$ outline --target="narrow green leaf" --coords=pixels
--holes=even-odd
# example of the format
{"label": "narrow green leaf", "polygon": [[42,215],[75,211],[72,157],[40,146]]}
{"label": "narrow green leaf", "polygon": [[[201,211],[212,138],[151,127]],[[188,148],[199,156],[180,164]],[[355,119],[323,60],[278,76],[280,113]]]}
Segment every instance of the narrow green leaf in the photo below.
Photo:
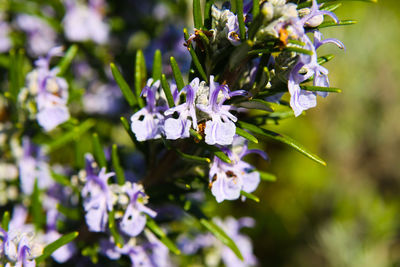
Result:
{"label": "narrow green leaf", "polygon": [[156,223],[151,217],[147,216],[146,226],[157,236],[160,238],[165,237],[166,235],[164,232]]}
{"label": "narrow green leaf", "polygon": [[15,102],[17,101],[19,92],[22,87],[23,87],[24,83],[24,77],[22,77],[23,74],[21,70],[22,70],[22,66],[24,61],[24,52],[23,50],[19,50],[18,52],[13,49],[9,52],[10,63],[9,74],[9,92],[11,100]]}
{"label": "narrow green leaf", "polygon": [[44,217],[43,215],[41,202],[40,195],[40,190],[38,184],[38,180],[39,179],[35,178],[34,188],[31,197],[31,206],[33,218],[34,225],[36,230],[42,229],[42,227],[44,223]]}
{"label": "narrow green leaf", "polygon": [[91,119],[88,119],[72,130],[62,135],[51,142],[47,145],[47,151],[53,151],[58,149],[62,147],[68,143],[80,138],[82,135],[95,125],[95,121]]}
{"label": "narrow green leaf", "polygon": [[113,168],[116,174],[117,181],[119,185],[124,185],[125,183],[125,178],[124,171],[120,163],[119,157],[118,154],[118,149],[116,144],[113,144],[112,149],[112,156],[111,154]]}
{"label": "narrow green leaf", "polygon": [[118,231],[117,227],[115,223],[115,211],[113,210],[108,213],[108,226],[115,243],[119,248],[122,248],[124,244],[124,240],[122,236],[118,233]]}
{"label": "narrow green leaf", "polygon": [[107,164],[106,159],[103,148],[101,144],[97,133],[94,133],[92,136],[93,154],[97,163],[98,164],[100,168],[106,167]]}
{"label": "narrow green leaf", "polygon": [[158,49],[157,49],[154,54],[153,64],[152,75],[154,81],[161,80],[162,66],[162,60],[161,51]]}
{"label": "narrow green leaf", "polygon": [[251,131],[260,135],[268,137],[286,144],[290,146],[299,152],[303,154],[313,160],[325,166],[326,166],[326,162],[316,155],[310,152],[300,144],[296,141],[289,137],[285,135],[276,133],[269,130],[264,129],[254,125],[240,121],[236,123],[238,123],[240,127]]}
{"label": "narrow green leaf", "polygon": [[211,163],[211,160],[209,158],[192,155],[187,154],[180,151],[181,150],[174,149],[179,156],[183,159],[188,161],[197,163],[202,164],[207,164]]}
{"label": "narrow green leaf", "polygon": [[120,120],[124,128],[129,135],[132,141],[135,143],[137,142],[136,138],[134,134],[131,130],[130,124],[129,123],[125,117],[120,117]]}
{"label": "narrow green leaf", "polygon": [[331,54],[327,54],[329,55],[325,55],[318,58],[317,63],[320,65],[324,64],[328,62],[334,58],[335,56]]}
{"label": "narrow green leaf", "polygon": [[140,95],[141,95],[142,90],[146,84],[147,74],[146,64],[144,55],[142,50],[138,50],[136,54],[135,69],[135,93],[137,101],[139,105],[139,107],[144,107],[144,102]]}
{"label": "narrow green leaf", "polygon": [[284,48],[285,50],[298,53],[310,55],[313,55],[313,52],[309,50],[297,47],[288,46]]}
{"label": "narrow green leaf", "polygon": [[260,8],[260,1],[258,0],[253,0],[252,14],[254,18],[259,14]]}
{"label": "narrow green leaf", "polygon": [[222,151],[217,147],[209,145],[205,146],[217,157],[223,161],[229,164],[233,163],[232,162],[228,156]]}
{"label": "narrow green leaf", "polygon": [[181,252],[171,240],[165,236],[163,237],[161,237],[160,240],[170,251],[176,255],[180,255],[181,253]]}
{"label": "narrow green leaf", "polygon": [[53,253],[54,252],[61,247],[69,243],[75,239],[79,234],[78,232],[74,232],[64,235],[55,241],[49,244],[44,248],[43,253],[42,255],[35,259],[36,263],[37,264],[38,264],[44,260],[52,255]]}
{"label": "narrow green leaf", "polygon": [[7,211],[6,210],[3,214],[1,228],[2,226],[3,230],[8,231],[8,228],[10,220],[10,213]]}
{"label": "narrow green leaf", "polygon": [[342,7],[342,3],[333,3],[333,4],[322,6],[324,7],[320,8],[320,10],[324,10],[327,11],[332,12],[339,8],[341,5]]}
{"label": "narrow green leaf", "polygon": [[258,143],[258,139],[246,131],[238,127],[236,127],[236,134],[243,137],[252,142],[257,143]]}
{"label": "narrow green leaf", "polygon": [[335,26],[340,26],[356,24],[358,22],[354,20],[341,20],[337,23],[336,23],[333,21],[328,21],[324,22],[317,27],[318,28],[323,28]]}
{"label": "narrow green leaf", "polygon": [[[194,49],[193,48],[192,44],[190,44],[188,48],[189,50],[189,52],[192,58],[192,60],[198,71],[204,81],[208,82],[208,78],[200,62]],[[188,29],[184,28],[184,34],[185,40],[187,40],[189,39],[189,35],[187,30]]]}
{"label": "narrow green leaf", "polygon": [[201,220],[200,218],[200,223],[218,239],[224,244],[232,250],[239,259],[243,261],[243,257],[240,251],[236,245],[233,241],[226,233],[224,233],[226,232],[213,222],[209,220],[202,218]]}
{"label": "narrow green leaf", "polygon": [[167,248],[172,252],[177,255],[179,255],[182,253],[181,252],[176,246],[167,236],[164,232],[156,223],[152,218],[148,217],[147,218],[146,225],[149,230],[154,233]]}
{"label": "narrow green leaf", "polygon": [[243,5],[243,0],[236,0],[237,15],[239,26],[240,36],[240,40],[243,42],[246,38],[246,32],[244,20]]}
{"label": "narrow green leaf", "polygon": [[272,106],[271,103],[261,99],[252,99],[250,100],[244,101],[239,103],[239,106],[244,107],[248,109],[254,109],[263,110],[269,112],[273,112]]}
{"label": "narrow green leaf", "polygon": [[214,0],[206,0],[206,2],[204,10],[204,25],[206,29],[210,29],[211,27],[211,8],[214,2]]}
{"label": "narrow green leaf", "polygon": [[260,199],[258,197],[253,194],[246,192],[242,190],[240,192],[241,196],[243,196],[252,200],[256,202],[260,202]]}
{"label": "narrow green leaf", "polygon": [[134,107],[137,103],[136,98],[130,87],[127,83],[118,69],[113,62],[112,64],[111,62],[110,66],[112,74],[122,93],[124,97],[128,103],[130,107]]}
{"label": "narrow green leaf", "polygon": [[70,47],[69,48],[57,66],[59,69],[58,76],[62,76],[67,71],[76,55],[78,51],[78,46],[75,44]]}
{"label": "narrow green leaf", "polygon": [[265,172],[261,171],[257,171],[260,173],[260,177],[263,181],[274,182],[277,180],[276,176],[272,174]]}
{"label": "narrow green leaf", "polygon": [[178,65],[174,57],[171,57],[170,60],[171,66],[173,73],[173,75],[175,79],[177,87],[179,91],[184,87],[184,83],[182,75]]}
{"label": "narrow green leaf", "polygon": [[202,15],[201,8],[200,0],[193,0],[193,11],[194,27],[197,29],[201,29],[203,25]]}
{"label": "narrow green leaf", "polygon": [[171,90],[165,75],[163,73],[161,76],[161,82],[162,88],[165,94],[167,99],[168,105],[171,108],[175,106],[175,105],[172,94]]}
{"label": "narrow green leaf", "polygon": [[328,92],[341,93],[342,91],[341,89],[332,87],[323,87],[317,86],[301,85],[300,88],[304,90],[313,91]]}

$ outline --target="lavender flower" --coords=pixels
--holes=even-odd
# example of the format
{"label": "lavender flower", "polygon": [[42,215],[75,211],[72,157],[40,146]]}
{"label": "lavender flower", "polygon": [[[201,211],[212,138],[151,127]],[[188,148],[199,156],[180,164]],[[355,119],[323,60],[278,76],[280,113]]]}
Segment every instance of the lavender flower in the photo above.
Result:
{"label": "lavender flower", "polygon": [[146,214],[152,217],[155,217],[157,213],[149,208],[145,206],[148,198],[144,191],[142,186],[134,183],[126,189],[128,195],[130,199],[130,201],[127,207],[124,215],[120,224],[121,230],[126,234],[132,237],[139,235],[143,230],[145,226],[146,222]]}
{"label": "lavender flower", "polygon": [[86,154],[86,183],[82,190],[83,203],[85,212],[85,219],[90,231],[95,232],[101,232],[105,231],[108,218],[108,212],[113,209],[112,196],[111,190],[108,185],[108,179],[114,175],[114,173],[106,173],[104,166],[97,174],[95,170],[96,166],[93,158],[90,154]]}
{"label": "lavender flower", "polygon": [[66,2],[66,14],[63,21],[65,33],[66,37],[71,41],[84,41],[91,40],[99,44],[103,44],[107,42],[109,37],[109,27],[107,23],[103,21],[103,16],[101,12],[104,8],[104,2],[101,0],[89,0],[89,6],[75,3],[77,2],[70,0]]}
{"label": "lavender flower", "polygon": [[147,98],[147,105],[136,113],[132,115],[131,120],[131,127],[132,131],[135,135],[138,141],[143,141],[151,139],[156,139],[161,137],[162,128],[164,120],[164,116],[160,112],[165,110],[167,108],[164,106],[156,106],[156,94],[158,89],[160,85],[160,81],[155,81],[153,84],[153,79],[149,79],[146,86],[143,89],[141,94]]}
{"label": "lavender flower", "polygon": [[50,131],[62,123],[68,120],[70,116],[68,109],[66,106],[68,98],[68,84],[64,79],[56,76],[59,70],[57,68],[49,69],[50,61],[53,56],[62,56],[62,47],[55,47],[50,50],[45,58],[40,58],[35,62],[36,68],[27,75],[26,80],[26,87],[22,89],[19,95],[19,101],[24,102],[28,96],[34,97],[34,101],[36,102],[37,110],[36,116],[39,124],[47,131]]}
{"label": "lavender flower", "polygon": [[[206,105],[202,103],[196,105],[198,109],[207,114],[211,119],[206,122],[205,131],[205,143],[212,145],[216,144],[223,145],[231,145],[236,131],[236,127],[234,123],[238,119],[228,111],[232,108],[230,105],[223,105],[224,101],[229,98],[236,95],[242,95],[246,92],[241,90],[233,92],[230,92],[227,85],[220,85],[216,82],[214,82],[214,76],[210,76],[210,84],[208,96],[208,104]],[[199,95],[198,99],[202,97]]]}
{"label": "lavender flower", "polygon": [[[164,127],[165,134],[167,139],[171,139],[175,140],[179,138],[186,138],[190,136],[189,132],[191,123],[194,129],[198,130],[197,124],[197,120],[195,106],[195,98],[197,90],[199,86],[199,79],[195,77],[190,84],[184,87],[181,91],[181,93],[186,92],[186,102],[178,106],[168,109],[163,115],[168,116],[174,114],[175,112],[179,114],[179,117],[177,118],[170,117],[165,120]],[[190,117],[192,121],[189,121],[188,117]]]}
{"label": "lavender flower", "polygon": [[0,229],[0,258],[3,262],[7,262],[6,266],[23,266],[34,267],[36,264],[34,259],[42,254],[43,244],[38,241],[33,231],[34,230],[33,225],[24,224],[27,217],[27,210],[21,206],[16,206],[14,209],[13,215],[8,227],[9,229],[7,233],[1,226]]}
{"label": "lavender flower", "polygon": [[27,34],[28,42],[28,52],[33,56],[40,56],[46,54],[50,49],[56,45],[56,41],[57,35],[53,28],[42,19],[38,17],[24,14],[22,14],[17,16],[16,21],[17,26],[23,30]]}
{"label": "lavender flower", "polygon": [[212,26],[214,35],[214,39],[217,43],[221,38],[226,38],[231,44],[236,46],[240,44],[239,31],[239,25],[237,15],[227,9],[220,10],[215,6],[213,4],[211,13],[213,20],[213,24]]}
{"label": "lavender flower", "polygon": [[209,176],[210,185],[212,194],[216,197],[216,201],[219,203],[225,200],[232,200],[240,198],[240,191],[242,190],[249,193],[253,192],[257,187],[260,181],[260,176],[253,166],[241,160],[246,155],[252,153],[258,153],[265,159],[267,159],[267,155],[263,151],[257,150],[251,150],[247,149],[247,144],[244,138],[236,137],[231,149],[224,149],[227,153],[233,163],[231,164],[226,163],[215,156],[210,169]]}

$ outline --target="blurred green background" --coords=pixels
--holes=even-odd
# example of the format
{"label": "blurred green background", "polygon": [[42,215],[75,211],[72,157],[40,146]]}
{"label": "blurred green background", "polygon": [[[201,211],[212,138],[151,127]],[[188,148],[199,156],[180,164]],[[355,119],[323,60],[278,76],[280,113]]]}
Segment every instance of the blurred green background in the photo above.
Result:
{"label": "blurred green background", "polygon": [[337,57],[325,66],[329,69],[331,86],[341,88],[344,93],[331,95],[325,99],[318,98],[318,107],[308,111],[306,116],[286,121],[273,129],[291,136],[327,161],[328,167],[320,166],[291,149],[271,141],[266,149],[272,160],[267,165],[260,159],[258,167],[276,174],[278,178],[276,183],[264,184],[254,193],[262,198],[260,203],[248,201],[239,206],[231,206],[237,216],[251,215],[257,219],[257,227],[248,231],[254,242],[255,252],[262,266],[400,266],[400,216],[400,158],[400,92],[398,84],[400,80],[400,6],[399,0],[381,0],[378,4],[346,1],[337,13],[340,19],[354,19],[359,22],[353,26],[334,27],[323,30],[324,37],[335,37],[344,42],[347,51],[342,51],[333,45],[328,45],[319,51],[319,55],[333,53]]}

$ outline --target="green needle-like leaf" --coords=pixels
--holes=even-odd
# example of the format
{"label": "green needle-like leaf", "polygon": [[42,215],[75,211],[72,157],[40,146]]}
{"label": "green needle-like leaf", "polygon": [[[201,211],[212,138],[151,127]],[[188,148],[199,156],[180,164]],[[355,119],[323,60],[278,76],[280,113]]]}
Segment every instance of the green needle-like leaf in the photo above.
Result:
{"label": "green needle-like leaf", "polygon": [[244,20],[243,7],[243,0],[236,0],[237,15],[239,26],[240,36],[240,40],[243,42],[246,38],[246,32]]}
{"label": "green needle-like leaf", "polygon": [[223,161],[229,164],[233,163],[232,162],[228,156],[222,151],[218,147],[209,145],[206,145],[207,148],[217,157]]}
{"label": "green needle-like leaf", "polygon": [[100,168],[106,167],[107,164],[106,159],[103,148],[101,144],[97,133],[94,133],[92,136],[93,153],[96,161]]}
{"label": "green needle-like leaf", "polygon": [[[208,82],[208,78],[200,62],[194,49],[193,48],[192,44],[190,44],[188,48],[189,50],[189,52],[192,58],[192,60],[198,71],[204,81]],[[189,35],[186,28],[184,28],[184,36],[187,41],[189,39]]]}
{"label": "green needle-like leaf", "polygon": [[199,220],[201,224],[202,225],[209,231],[219,240],[233,251],[237,257],[243,261],[243,257],[240,251],[236,245],[230,237],[225,233],[223,229],[222,229],[212,221],[203,218]]}
{"label": "green needle-like leaf", "polygon": [[313,55],[313,52],[309,50],[297,47],[288,46],[284,48],[286,49],[285,50],[298,53],[310,55]]}
{"label": "green needle-like leaf", "polygon": [[317,63],[320,65],[324,64],[328,62],[334,58],[335,56],[331,54],[327,54],[329,55],[325,55],[318,58]]}
{"label": "green needle-like leaf", "polygon": [[244,101],[239,103],[239,106],[244,107],[248,109],[254,109],[263,110],[269,112],[273,112],[272,104],[271,103],[261,99],[252,99],[250,100]]}
{"label": "green needle-like leaf", "polygon": [[173,75],[175,79],[177,87],[179,91],[185,86],[184,83],[182,75],[178,65],[174,57],[171,57],[170,60],[171,66],[173,73]]}
{"label": "green needle-like leaf", "polygon": [[192,155],[187,154],[180,151],[181,150],[174,149],[177,154],[183,159],[188,161],[197,163],[202,164],[207,164],[211,163],[211,160],[209,158]]}
{"label": "green needle-like leaf", "polygon": [[1,228],[2,226],[3,230],[8,231],[8,228],[10,220],[10,213],[7,211],[6,210],[3,214]]}
{"label": "green needle-like leaf", "polygon": [[201,8],[200,0],[193,0],[193,11],[194,27],[197,29],[201,29],[203,25],[202,15]]}
{"label": "green needle-like leaf", "polygon": [[118,149],[116,144],[113,144],[112,149],[112,156],[111,154],[113,168],[116,174],[117,181],[119,185],[124,185],[125,183],[125,178],[124,171],[120,163],[119,157],[118,154]]}
{"label": "green needle-like leaf", "polygon": [[61,76],[67,71],[76,55],[78,51],[78,46],[75,44],[68,49],[64,56],[61,60],[57,66],[59,69],[58,76]]}
{"label": "green needle-like leaf", "polygon": [[81,218],[81,214],[79,210],[80,209],[72,208],[68,208],[59,203],[57,205],[57,209],[58,211],[69,219],[77,221]]}
{"label": "green needle-like leaf", "polygon": [[112,73],[112,74],[122,93],[127,102],[128,102],[129,106],[133,108],[137,103],[136,98],[130,87],[123,77],[122,75],[114,63],[111,63],[110,65]]}
{"label": "green needle-like leaf", "polygon": [[253,0],[252,14],[254,18],[259,14],[260,8],[260,1],[258,0]]}
{"label": "green needle-like leaf", "polygon": [[55,241],[49,244],[44,248],[43,253],[42,255],[35,259],[36,263],[37,264],[38,264],[44,260],[49,257],[59,248],[69,243],[75,239],[79,234],[78,232],[74,232],[64,235]]}
{"label": "green needle-like leaf", "polygon": [[166,96],[169,108],[171,108],[175,106],[175,105],[172,94],[171,90],[165,75],[163,73],[161,76],[161,82],[162,88]]}
{"label": "green needle-like leaf", "polygon": [[135,93],[139,107],[144,107],[144,102],[140,95],[141,95],[142,90],[146,84],[147,76],[147,72],[145,58],[142,50],[138,50],[136,54],[135,69]]}
{"label": "green needle-like leaf", "polygon": [[108,217],[108,226],[115,243],[119,248],[122,248],[124,244],[124,240],[122,236],[119,234],[115,221],[115,211],[113,210],[109,212]]}
{"label": "green needle-like leaf", "polygon": [[38,185],[38,181],[39,180],[35,179],[33,193],[32,191],[31,200],[31,206],[34,224],[36,229],[37,230],[41,229],[41,228],[44,223],[44,218],[42,212],[42,207],[40,197],[40,190]]}
{"label": "green needle-like leaf", "polygon": [[259,201],[260,203],[260,199],[256,196],[250,193],[246,192],[242,190],[240,192],[241,196],[243,196],[252,200],[258,203]]}
{"label": "green needle-like leaf", "polygon": [[204,25],[206,29],[210,29],[211,27],[211,8],[214,2],[214,0],[206,0],[204,11]]}
{"label": "green needle-like leaf", "polygon": [[319,28],[323,28],[335,26],[340,26],[356,24],[358,22],[354,20],[341,20],[337,23],[336,23],[333,21],[328,21],[324,22],[317,27]]}
{"label": "green needle-like leaf", "polygon": [[162,68],[162,58],[161,51],[158,49],[157,49],[154,54],[153,64],[152,75],[154,81],[161,80]]}
{"label": "green needle-like leaf", "polygon": [[261,171],[257,171],[260,173],[260,177],[263,181],[274,182],[277,180],[276,176],[272,174],[265,172]]}
{"label": "green needle-like leaf", "polygon": [[203,138],[197,131],[191,128],[190,127],[189,133],[190,131],[190,135],[194,137],[199,141],[201,141]]}
{"label": "green needle-like leaf", "polygon": [[313,91],[329,92],[340,93],[342,92],[342,90],[338,88],[330,87],[311,86],[307,85],[301,85],[300,88],[304,90]]}
{"label": "green needle-like leaf", "polygon": [[66,186],[71,186],[71,183],[69,179],[65,176],[60,174],[54,173],[56,172],[51,172],[51,175],[54,181],[55,181],[61,185]]}
{"label": "green needle-like leaf", "polygon": [[325,166],[326,166],[326,162],[316,155],[310,152],[304,147],[296,141],[289,137],[285,135],[276,133],[272,131],[264,129],[254,125],[240,121],[236,123],[238,123],[240,127],[261,135],[264,136],[268,137],[286,144],[290,146],[311,159]]}
{"label": "green needle-like leaf", "polygon": [[236,134],[243,137],[252,142],[257,143],[258,143],[258,139],[246,131],[238,127],[236,127]]}
{"label": "green needle-like leaf", "polygon": [[172,252],[177,255],[179,255],[182,253],[181,252],[176,246],[167,236],[163,231],[156,223],[154,220],[149,217],[147,217],[146,225],[149,230],[154,233],[167,248]]}

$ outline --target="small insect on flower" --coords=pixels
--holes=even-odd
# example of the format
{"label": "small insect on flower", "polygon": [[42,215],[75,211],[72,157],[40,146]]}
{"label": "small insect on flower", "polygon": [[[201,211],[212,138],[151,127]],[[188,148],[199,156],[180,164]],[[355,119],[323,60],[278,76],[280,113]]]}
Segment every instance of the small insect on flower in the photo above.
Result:
{"label": "small insect on flower", "polygon": [[213,32],[212,31],[202,30],[195,29],[195,30],[194,34],[191,34],[189,38],[184,44],[185,48],[186,46],[188,50],[190,50],[190,46],[193,40],[194,41],[197,43],[195,44],[199,46],[199,47],[202,52],[205,50],[204,44],[203,44],[201,35],[202,33],[205,37],[210,38],[213,36]]}

